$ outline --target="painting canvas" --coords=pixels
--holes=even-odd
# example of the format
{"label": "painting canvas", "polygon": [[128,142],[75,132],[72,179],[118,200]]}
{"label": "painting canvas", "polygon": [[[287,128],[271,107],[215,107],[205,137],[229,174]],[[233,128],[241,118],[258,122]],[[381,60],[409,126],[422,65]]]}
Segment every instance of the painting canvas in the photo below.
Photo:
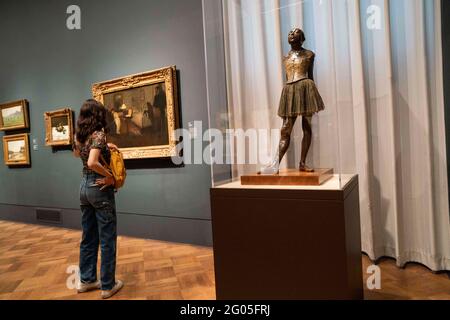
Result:
{"label": "painting canvas", "polygon": [[51,119],[51,132],[52,140],[55,141],[59,141],[68,140],[70,136],[69,123],[68,118],[64,116],[59,116],[61,117],[55,117]]}
{"label": "painting canvas", "polygon": [[46,124],[46,146],[60,146],[71,145],[73,140],[73,112],[70,108],[67,108],[44,113],[44,117]]}
{"label": "painting canvas", "polygon": [[3,136],[4,156],[4,160],[6,165],[10,166],[19,165],[26,165],[30,164],[29,155],[29,149],[28,134],[21,134],[17,135]]}
{"label": "painting canvas", "polygon": [[14,141],[8,141],[8,160],[11,161],[22,161],[26,160],[25,149],[25,141],[23,140],[16,140]]}
{"label": "painting canvas", "polygon": [[11,130],[25,129],[28,128],[28,112],[27,110],[28,104],[26,100],[22,100],[20,101],[12,102],[0,105],[0,130],[6,131]]}
{"label": "painting canvas", "polygon": [[107,110],[107,135],[108,141],[117,145],[122,152],[125,159],[165,158],[175,155],[176,142],[172,133],[178,126],[178,115],[176,69],[174,66],[100,83],[93,85],[93,94],[95,99],[103,103]]}
{"label": "painting canvas", "polygon": [[13,106],[15,107],[6,108],[2,110],[2,117],[4,126],[8,127],[12,127],[17,126],[23,123],[24,121],[24,114],[21,106]]}
{"label": "painting canvas", "polygon": [[130,148],[167,145],[169,144],[169,135],[167,121],[167,104],[165,90],[165,82],[115,92],[104,95],[104,104],[108,111],[107,121],[108,135],[109,141],[117,145],[121,148]]}

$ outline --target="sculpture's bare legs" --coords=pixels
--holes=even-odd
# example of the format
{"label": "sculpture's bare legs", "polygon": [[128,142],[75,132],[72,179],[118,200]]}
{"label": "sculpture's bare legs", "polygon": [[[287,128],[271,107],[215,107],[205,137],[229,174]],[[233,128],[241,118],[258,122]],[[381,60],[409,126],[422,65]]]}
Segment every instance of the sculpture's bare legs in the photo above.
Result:
{"label": "sculpture's bare legs", "polygon": [[[296,122],[297,117],[287,117],[283,119],[283,125],[281,131],[281,138],[279,144],[278,153],[271,164],[269,166],[262,168],[260,173],[268,175],[275,174],[279,173],[279,165],[284,157],[290,145],[293,128]],[[300,171],[305,172],[314,172],[314,169],[310,168],[306,165],[306,160],[312,141],[312,116],[303,116],[302,121],[303,137],[301,154]]]}
{"label": "sculpture's bare legs", "polygon": [[303,138],[302,143],[301,161],[300,164],[300,171],[307,172],[312,172],[315,171],[307,166],[306,165],[306,161],[307,155],[311,145],[312,139],[312,116],[303,116],[302,119]]}

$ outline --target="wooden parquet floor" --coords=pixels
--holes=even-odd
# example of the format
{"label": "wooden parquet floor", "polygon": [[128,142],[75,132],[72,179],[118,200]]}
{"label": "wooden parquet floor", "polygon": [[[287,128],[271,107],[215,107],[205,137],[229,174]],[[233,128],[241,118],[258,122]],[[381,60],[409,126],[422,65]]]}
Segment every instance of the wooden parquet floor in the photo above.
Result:
{"label": "wooden parquet floor", "polygon": [[[67,273],[71,266],[76,267],[78,263],[80,232],[73,230],[0,221],[0,300],[13,299],[75,299],[92,300],[99,299],[100,291],[78,294],[72,289],[68,288],[67,283],[72,284],[73,274]],[[124,237],[118,237],[117,277],[125,282],[125,287],[112,299],[187,300],[200,300],[215,299],[213,253],[211,248]],[[434,274],[421,265],[408,265],[406,269],[398,269],[392,260],[384,260],[380,265],[382,272],[382,289],[374,291],[365,290],[366,299],[450,299],[450,280],[446,274]],[[364,271],[370,264],[369,259],[363,257]],[[369,277],[365,273],[364,282]]]}

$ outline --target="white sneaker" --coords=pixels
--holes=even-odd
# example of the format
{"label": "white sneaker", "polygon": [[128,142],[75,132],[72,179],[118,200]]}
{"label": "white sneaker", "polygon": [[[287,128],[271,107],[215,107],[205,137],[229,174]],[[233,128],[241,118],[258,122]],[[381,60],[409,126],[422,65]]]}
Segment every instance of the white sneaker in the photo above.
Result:
{"label": "white sneaker", "polygon": [[88,284],[82,283],[80,280],[77,285],[77,292],[79,293],[83,293],[88,292],[94,290],[100,289],[101,288],[101,284],[100,281],[95,282],[95,283]]}
{"label": "white sneaker", "polygon": [[124,284],[121,280],[117,280],[115,285],[111,290],[107,290],[103,291],[103,289],[101,295],[102,299],[107,299],[113,296],[114,295],[123,288]]}

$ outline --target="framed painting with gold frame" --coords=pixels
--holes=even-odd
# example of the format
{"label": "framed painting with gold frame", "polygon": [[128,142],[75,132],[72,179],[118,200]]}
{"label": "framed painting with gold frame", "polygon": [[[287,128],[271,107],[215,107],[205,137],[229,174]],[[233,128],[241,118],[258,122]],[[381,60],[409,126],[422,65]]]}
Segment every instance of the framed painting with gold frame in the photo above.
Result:
{"label": "framed painting with gold frame", "polygon": [[7,166],[23,166],[30,165],[29,141],[28,134],[19,134],[13,135],[4,136],[3,139],[4,161]]}
{"label": "framed painting with gold frame", "polygon": [[73,125],[73,111],[69,108],[61,109],[49,112],[45,112],[44,114],[46,133],[46,141],[45,139],[46,146],[65,146],[72,145],[74,132]]}
{"label": "framed painting with gold frame", "polygon": [[0,131],[7,131],[14,130],[29,129],[28,101],[24,99],[19,101],[9,102],[4,104],[0,104]]}
{"label": "framed painting with gold frame", "polygon": [[177,75],[175,65],[156,70],[124,77],[99,83],[93,85],[92,92],[95,99],[104,104],[107,110],[107,132],[108,141],[117,145],[122,153],[125,159],[167,158],[176,155],[176,143],[174,131],[179,125],[179,117],[177,89]]}

